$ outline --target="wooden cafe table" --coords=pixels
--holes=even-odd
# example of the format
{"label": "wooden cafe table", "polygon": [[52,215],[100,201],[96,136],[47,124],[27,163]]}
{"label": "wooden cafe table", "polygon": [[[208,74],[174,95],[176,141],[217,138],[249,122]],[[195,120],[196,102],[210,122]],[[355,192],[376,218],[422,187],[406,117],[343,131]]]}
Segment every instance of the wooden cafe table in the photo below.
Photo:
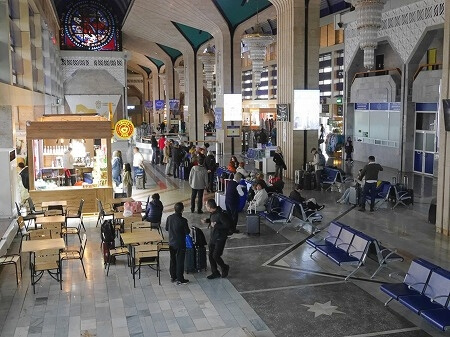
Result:
{"label": "wooden cafe table", "polygon": [[162,236],[161,236],[157,230],[143,229],[139,230],[136,230],[132,232],[121,233],[120,235],[123,243],[125,245],[134,245],[142,243],[151,242],[159,242],[163,240]]}
{"label": "wooden cafe table", "polygon": [[67,201],[63,200],[59,201],[46,201],[42,202],[42,208],[48,208],[50,206],[58,206],[67,207]]}

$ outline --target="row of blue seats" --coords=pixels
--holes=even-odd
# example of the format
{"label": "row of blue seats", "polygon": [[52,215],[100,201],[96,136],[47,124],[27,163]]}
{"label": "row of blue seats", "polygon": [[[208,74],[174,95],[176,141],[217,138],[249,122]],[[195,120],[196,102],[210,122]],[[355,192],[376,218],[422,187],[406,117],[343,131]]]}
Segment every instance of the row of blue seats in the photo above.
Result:
{"label": "row of blue seats", "polygon": [[447,330],[450,325],[450,272],[432,263],[422,259],[416,259],[412,261],[408,271],[402,283],[396,283],[382,284],[380,289],[391,297],[385,304],[386,305],[394,299],[438,328],[443,331]]}
{"label": "row of blue seats", "polygon": [[379,265],[377,269],[370,278],[372,278],[384,267],[386,267],[389,262],[400,261],[404,259],[399,255],[395,251],[382,246],[376,239],[366,234],[339,222],[333,220],[326,230],[322,232],[320,236],[314,236],[305,242],[315,250],[310,255],[311,257],[317,251],[324,255],[332,261],[340,266],[347,265],[357,266],[344,280],[347,280],[363,266],[368,255],[372,257]]}

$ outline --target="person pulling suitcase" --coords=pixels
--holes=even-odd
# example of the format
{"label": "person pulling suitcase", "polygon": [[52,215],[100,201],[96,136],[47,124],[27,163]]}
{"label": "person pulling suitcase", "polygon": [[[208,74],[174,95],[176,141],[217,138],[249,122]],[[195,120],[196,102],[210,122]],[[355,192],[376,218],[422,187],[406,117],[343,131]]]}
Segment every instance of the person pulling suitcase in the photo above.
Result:
{"label": "person pulling suitcase", "polygon": [[[216,203],[214,199],[208,199],[206,203],[206,208],[211,216],[207,219],[202,219],[202,223],[208,223],[212,229],[211,232],[209,246],[208,244],[209,251],[208,255],[212,273],[206,278],[213,279],[221,277],[225,279],[228,275],[230,267],[223,261],[222,256],[225,246],[229,229],[230,229],[232,220]],[[220,266],[222,273],[219,272],[217,265]]]}

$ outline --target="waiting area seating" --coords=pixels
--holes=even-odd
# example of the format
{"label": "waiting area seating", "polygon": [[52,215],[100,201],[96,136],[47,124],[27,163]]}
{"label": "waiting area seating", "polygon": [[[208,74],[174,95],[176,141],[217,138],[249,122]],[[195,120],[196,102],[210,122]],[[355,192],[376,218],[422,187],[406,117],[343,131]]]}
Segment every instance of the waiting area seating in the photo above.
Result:
{"label": "waiting area seating", "polygon": [[322,184],[325,185],[329,185],[324,189],[327,190],[331,188],[331,187],[337,183],[341,183],[344,182],[340,170],[328,167],[323,168],[322,179]]}
{"label": "waiting area seating", "polygon": [[405,276],[403,282],[399,283],[382,284],[380,288],[385,293],[390,296],[385,305],[394,299],[410,310],[424,318],[430,323],[441,330],[446,331],[450,325],[450,272],[434,264],[422,259],[416,259],[412,261],[408,271]]}
{"label": "waiting area seating", "polygon": [[270,198],[276,198],[278,201],[275,207],[270,207],[265,211],[259,212],[258,215],[273,224],[284,224],[277,232],[278,233],[288,225],[291,221],[293,214],[294,208],[296,204],[293,200],[283,195],[279,194],[272,194]]}
{"label": "waiting area seating", "polygon": [[[332,261],[340,266],[349,265],[357,267],[346,276],[345,280],[347,280],[359,270],[366,262],[367,256],[372,257],[379,265],[378,269],[373,273],[372,278],[384,267],[390,262],[399,261],[403,261],[403,258],[398,255],[395,250],[391,250],[384,247],[374,238],[337,221],[333,221],[326,230],[319,235],[307,239],[305,242],[315,250],[309,255],[312,256],[317,250]],[[374,250],[375,254],[371,254]]]}

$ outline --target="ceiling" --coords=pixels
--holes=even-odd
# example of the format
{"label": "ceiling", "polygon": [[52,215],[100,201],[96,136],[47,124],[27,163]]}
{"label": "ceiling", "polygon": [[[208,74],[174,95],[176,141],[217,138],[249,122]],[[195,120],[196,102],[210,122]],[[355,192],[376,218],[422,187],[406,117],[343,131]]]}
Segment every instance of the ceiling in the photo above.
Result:
{"label": "ceiling", "polygon": [[[263,30],[267,33],[276,34],[277,21],[274,6],[267,0],[145,0],[100,0],[103,5],[110,8],[122,28],[124,49],[136,51],[144,55],[159,68],[168,59],[173,62],[181,55],[188,51],[196,51],[209,40],[219,37],[223,31],[229,31],[232,35],[244,21],[252,21],[244,31],[246,33],[252,33],[256,14]],[[343,0],[321,0],[320,13],[321,17],[329,15],[349,7],[351,5]],[[66,0],[53,0],[56,9],[60,20],[69,6]],[[147,70],[149,66],[138,64]],[[72,0],[77,2],[90,0]],[[161,53],[165,54],[162,58]]]}

